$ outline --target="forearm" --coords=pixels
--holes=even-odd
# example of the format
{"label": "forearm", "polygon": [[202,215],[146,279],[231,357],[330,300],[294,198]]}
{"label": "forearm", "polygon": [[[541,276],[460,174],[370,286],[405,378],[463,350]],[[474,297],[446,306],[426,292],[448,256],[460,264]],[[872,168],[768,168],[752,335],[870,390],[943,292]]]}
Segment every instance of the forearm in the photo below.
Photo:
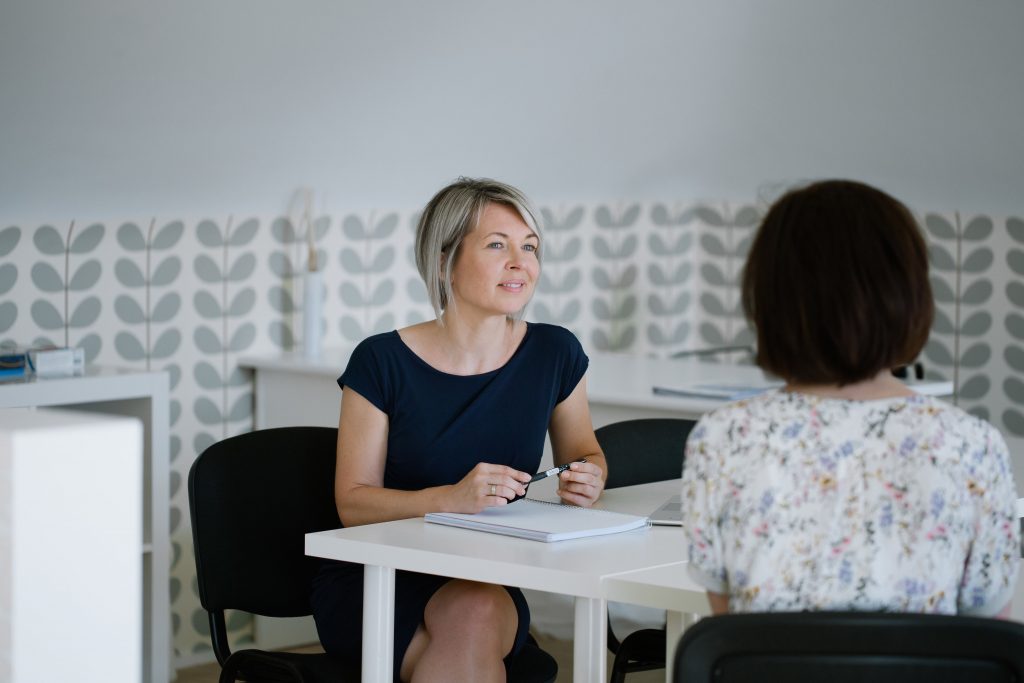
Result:
{"label": "forearm", "polygon": [[429,512],[447,511],[447,494],[451,486],[432,487],[414,491],[406,491],[366,485],[358,485],[336,493],[336,503],[342,523],[346,527],[411,518],[420,517]]}

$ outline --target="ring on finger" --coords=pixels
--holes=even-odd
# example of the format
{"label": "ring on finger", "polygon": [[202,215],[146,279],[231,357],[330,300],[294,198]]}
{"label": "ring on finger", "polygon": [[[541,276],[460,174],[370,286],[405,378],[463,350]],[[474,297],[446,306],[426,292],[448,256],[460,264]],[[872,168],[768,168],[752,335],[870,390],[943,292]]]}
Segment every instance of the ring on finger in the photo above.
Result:
{"label": "ring on finger", "polygon": [[496,494],[496,485],[491,483],[490,487],[490,491],[489,495],[491,496],[495,496]]}

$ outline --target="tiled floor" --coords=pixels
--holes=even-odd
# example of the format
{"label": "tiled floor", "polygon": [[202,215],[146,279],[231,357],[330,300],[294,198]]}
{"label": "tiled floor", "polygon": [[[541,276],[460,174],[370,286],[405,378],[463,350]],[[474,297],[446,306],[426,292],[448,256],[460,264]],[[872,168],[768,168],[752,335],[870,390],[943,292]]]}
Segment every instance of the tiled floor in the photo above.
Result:
{"label": "tiled floor", "polygon": [[[572,641],[558,640],[538,635],[538,644],[558,660],[559,672],[556,683],[572,683]],[[217,683],[220,670],[218,664],[214,663],[179,670],[176,683]],[[631,674],[627,676],[626,683],[660,683],[664,681],[664,670],[653,671]],[[611,669],[612,657],[608,658],[608,668]]]}

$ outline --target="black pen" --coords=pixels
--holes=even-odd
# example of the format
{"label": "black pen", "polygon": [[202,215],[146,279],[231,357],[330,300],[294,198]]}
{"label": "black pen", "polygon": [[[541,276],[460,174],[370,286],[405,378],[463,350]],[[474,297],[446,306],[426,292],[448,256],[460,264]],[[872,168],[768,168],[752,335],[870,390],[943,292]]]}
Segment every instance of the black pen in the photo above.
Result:
{"label": "black pen", "polygon": [[[533,483],[551,476],[557,475],[569,469],[572,463],[568,463],[536,474],[532,477],[529,483]],[[574,462],[580,463],[586,462],[586,458],[582,458]]]}

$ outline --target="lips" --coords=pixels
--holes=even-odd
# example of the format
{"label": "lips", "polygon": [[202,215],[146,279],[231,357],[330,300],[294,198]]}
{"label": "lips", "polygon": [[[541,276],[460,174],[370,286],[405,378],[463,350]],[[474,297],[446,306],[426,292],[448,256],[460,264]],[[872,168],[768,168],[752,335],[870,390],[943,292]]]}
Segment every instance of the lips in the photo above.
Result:
{"label": "lips", "polygon": [[525,287],[525,282],[522,280],[513,280],[500,283],[499,287],[503,288],[507,291],[515,292],[522,291]]}

